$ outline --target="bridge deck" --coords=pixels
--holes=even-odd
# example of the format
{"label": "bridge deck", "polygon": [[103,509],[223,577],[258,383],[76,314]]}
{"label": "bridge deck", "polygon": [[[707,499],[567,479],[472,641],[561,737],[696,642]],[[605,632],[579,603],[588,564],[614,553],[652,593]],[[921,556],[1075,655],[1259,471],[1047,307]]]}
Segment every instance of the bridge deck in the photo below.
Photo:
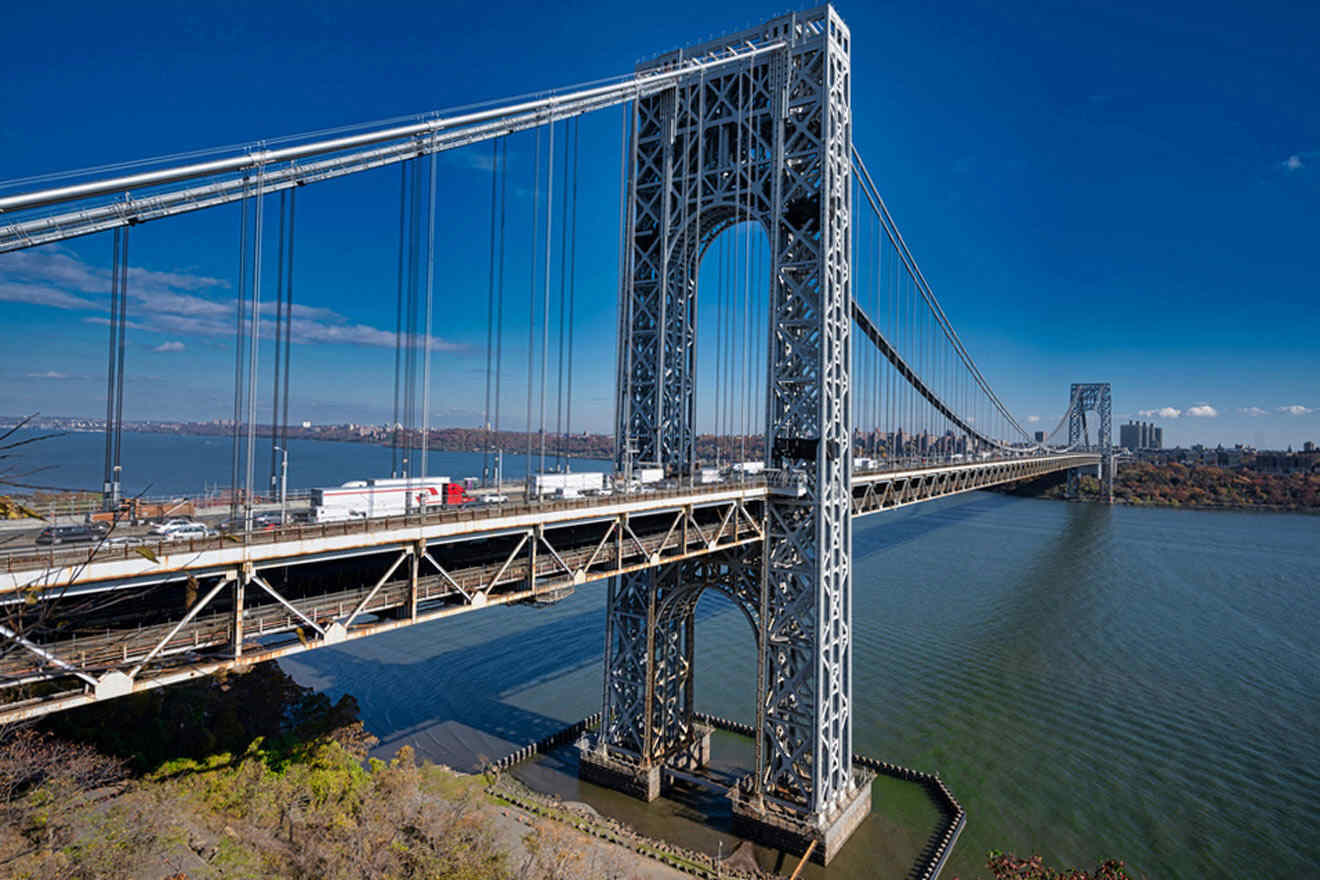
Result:
{"label": "bridge deck", "polygon": [[[36,624],[9,636],[0,653],[0,722],[26,718],[101,699],[495,605],[556,600],[584,583],[761,541],[765,500],[770,493],[793,493],[793,481],[774,474],[769,479],[662,490],[646,494],[439,511],[428,515],[286,528],[247,536],[134,547],[70,548],[11,557],[0,577],[0,604]],[[853,515],[864,515],[1075,467],[1095,466],[1099,456],[1084,453],[941,464],[853,474]],[[131,597],[113,611],[86,612],[100,593]],[[357,581],[338,585],[327,573],[343,569]]]}

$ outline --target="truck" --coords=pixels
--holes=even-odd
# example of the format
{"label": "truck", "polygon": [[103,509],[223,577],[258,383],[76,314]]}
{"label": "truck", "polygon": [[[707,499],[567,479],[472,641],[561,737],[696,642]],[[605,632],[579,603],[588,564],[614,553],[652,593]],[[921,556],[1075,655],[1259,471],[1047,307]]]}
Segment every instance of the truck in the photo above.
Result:
{"label": "truck", "polygon": [[170,517],[192,517],[196,510],[191,499],[183,498],[166,502],[152,503],[144,502],[137,498],[127,498],[120,501],[118,510],[89,513],[86,517],[87,524],[125,522],[138,523],[150,521],[161,521]]}
{"label": "truck", "polygon": [[663,468],[655,467],[642,467],[633,469],[633,478],[643,485],[662,481],[664,478],[664,472]]}
{"label": "truck", "polygon": [[582,472],[580,473],[552,473],[532,474],[529,489],[530,494],[534,496],[556,495],[563,493],[560,497],[574,497],[586,493],[599,493],[604,485],[604,474],[597,472]]}
{"label": "truck", "polygon": [[398,515],[415,512],[425,512],[439,508],[464,504],[472,500],[467,494],[462,483],[453,482],[449,477],[397,478],[348,481],[337,487],[317,488],[309,491],[314,522],[330,522]]}
{"label": "truck", "polygon": [[765,469],[765,465],[764,461],[745,461],[732,464],[730,469],[733,474],[738,475],[753,475],[762,473]]}

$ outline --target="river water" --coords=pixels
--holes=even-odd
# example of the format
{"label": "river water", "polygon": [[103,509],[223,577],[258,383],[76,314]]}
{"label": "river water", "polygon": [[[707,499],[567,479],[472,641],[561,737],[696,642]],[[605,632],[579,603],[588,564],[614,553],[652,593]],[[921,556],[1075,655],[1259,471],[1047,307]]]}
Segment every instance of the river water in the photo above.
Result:
{"label": "river water", "polygon": [[[206,489],[231,485],[233,445],[228,436],[202,437],[175,434],[125,431],[122,436],[121,459],[124,495],[166,496],[183,494],[200,496]],[[6,443],[45,438],[14,449],[11,457],[0,463],[0,479],[11,472],[13,481],[55,489],[100,491],[104,472],[104,434],[100,432],[61,432],[21,429]],[[288,461],[288,490],[338,485],[350,480],[390,476],[393,454],[388,446],[360,443],[290,438]],[[430,474],[458,478],[482,474],[482,453],[430,451],[428,458]],[[259,493],[267,487],[271,470],[271,440],[259,437],[254,447],[254,483]],[[511,480],[525,477],[528,460],[524,450],[507,450],[504,459],[504,477]],[[573,471],[599,471],[612,469],[611,462],[574,459],[568,461]],[[533,471],[539,463],[539,445],[532,456]],[[555,464],[552,450],[546,456],[547,470]],[[245,471],[245,458],[239,468]]]}
{"label": "river water", "polygon": [[[987,848],[1040,853],[1060,863],[1090,866],[1107,855],[1119,857],[1154,878],[1313,876],[1320,859],[1320,598],[1320,518],[1299,515],[1174,511],[1061,503],[976,494],[855,522],[854,735],[858,751],[942,775],[970,814],[947,875],[979,873]],[[338,648],[304,654],[286,664],[302,681],[359,698],[367,724],[389,752],[406,742],[437,760],[470,767],[475,754],[502,755],[499,741],[525,743],[600,708],[604,589],[589,586],[553,608],[487,611]],[[732,606],[709,593],[698,606],[696,696],[698,709],[749,721],[753,715],[754,652],[748,623]]]}
{"label": "river water", "polygon": [[[858,751],[919,769],[938,770],[969,812],[968,824],[945,876],[978,876],[988,848],[1041,853],[1054,862],[1089,867],[1102,857],[1116,856],[1153,878],[1315,876],[1320,860],[1320,518],[1301,515],[1114,508],[974,494],[856,520],[854,531],[854,740]],[[604,587],[590,584],[553,607],[493,609],[298,656],[284,664],[302,682],[359,699],[365,723],[388,753],[407,742],[432,759],[466,768],[600,709]],[[712,592],[698,606],[696,676],[697,709],[748,721],[753,717],[753,636],[743,615]],[[326,456],[325,472],[299,484],[338,482],[367,472],[364,446],[319,444],[350,449]],[[184,469],[178,492],[228,477],[228,459],[213,477]],[[455,475],[478,472],[480,456],[459,457],[432,468]],[[879,850],[884,842],[875,830],[853,841]],[[166,438],[182,449],[224,441]],[[875,875],[831,868],[826,877]],[[90,484],[99,485],[99,452]],[[322,454],[303,451],[304,464]]]}

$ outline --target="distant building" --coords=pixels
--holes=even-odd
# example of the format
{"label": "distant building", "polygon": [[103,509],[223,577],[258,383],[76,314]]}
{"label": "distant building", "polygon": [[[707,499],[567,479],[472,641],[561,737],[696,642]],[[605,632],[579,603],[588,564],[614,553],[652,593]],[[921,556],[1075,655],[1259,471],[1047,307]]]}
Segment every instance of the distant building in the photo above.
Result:
{"label": "distant building", "polygon": [[1129,450],[1135,451],[1141,449],[1163,449],[1162,438],[1162,428],[1149,423],[1130,421],[1127,424],[1120,426],[1120,446]]}
{"label": "distant building", "polygon": [[1303,445],[1303,451],[1308,453],[1317,451],[1317,447],[1315,442],[1311,441],[1306,441]]}

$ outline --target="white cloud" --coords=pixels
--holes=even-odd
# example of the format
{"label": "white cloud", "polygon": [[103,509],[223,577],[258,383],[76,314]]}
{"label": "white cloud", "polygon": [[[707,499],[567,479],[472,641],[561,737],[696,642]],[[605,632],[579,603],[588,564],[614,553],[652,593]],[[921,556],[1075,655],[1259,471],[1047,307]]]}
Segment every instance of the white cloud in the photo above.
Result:
{"label": "white cloud", "polygon": [[1240,408],[1239,412],[1247,416],[1256,417],[1263,416],[1268,414],[1267,410],[1254,406],[1250,406],[1252,407]]}
{"label": "white cloud", "polygon": [[27,378],[37,379],[64,380],[72,378],[69,374],[51,370],[51,371],[28,373]]}
{"label": "white cloud", "polygon": [[1303,163],[1301,157],[1294,153],[1281,163],[1282,167],[1289,172],[1297,171],[1303,167]]}
{"label": "white cloud", "polygon": [[1213,418],[1219,415],[1218,411],[1212,406],[1208,404],[1199,404],[1189,408],[1186,413],[1189,416],[1194,417]]}
{"label": "white cloud", "polygon": [[98,304],[90,300],[47,285],[4,281],[0,280],[0,301],[18,302],[51,307],[68,310],[76,310],[98,308]]}
{"label": "white cloud", "polygon": [[1157,409],[1139,410],[1138,415],[1145,417],[1156,417],[1166,419],[1178,419],[1182,414],[1182,410],[1172,407],[1165,407]]}
{"label": "white cloud", "polygon": [[1281,413],[1297,416],[1309,414],[1316,411],[1315,408],[1311,408],[1295,404],[1294,405],[1282,406],[1277,409]]}
{"label": "white cloud", "polygon": [[1027,417],[1028,423],[1038,423],[1041,417],[1037,415],[1032,415]]}
{"label": "white cloud", "polygon": [[[164,334],[233,338],[235,299],[227,293],[228,281],[201,275],[130,267],[128,282],[128,328]],[[87,323],[104,324],[108,305],[110,271],[91,266],[64,249],[54,247],[0,255],[0,300],[97,313],[83,318]],[[364,345],[391,348],[396,344],[394,332],[357,322],[329,308],[293,303],[291,337],[293,342]],[[276,303],[268,299],[261,305],[263,339],[273,338]],[[462,350],[465,346],[432,336],[431,349],[437,352]],[[169,341],[155,351],[183,351],[183,342]],[[420,349],[426,336],[415,336],[405,342]]]}

